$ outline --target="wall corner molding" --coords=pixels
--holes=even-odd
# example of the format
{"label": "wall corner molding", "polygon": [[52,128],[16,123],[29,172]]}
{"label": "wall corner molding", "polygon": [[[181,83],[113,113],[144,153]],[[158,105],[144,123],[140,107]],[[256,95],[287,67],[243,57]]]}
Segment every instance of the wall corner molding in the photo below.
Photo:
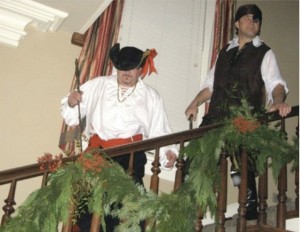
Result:
{"label": "wall corner molding", "polygon": [[32,24],[36,27],[36,29],[43,32],[52,31],[57,31],[61,25],[68,16],[68,13],[47,6],[36,2],[32,0],[0,0],[0,44],[4,44],[15,47],[19,47],[18,46],[20,42],[27,34],[25,30],[27,25]]}

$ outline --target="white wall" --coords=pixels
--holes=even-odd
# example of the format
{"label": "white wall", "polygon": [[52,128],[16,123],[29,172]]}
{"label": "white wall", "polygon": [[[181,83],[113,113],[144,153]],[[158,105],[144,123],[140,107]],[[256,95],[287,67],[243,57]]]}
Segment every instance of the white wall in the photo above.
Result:
{"label": "white wall", "polygon": [[[1,171],[26,165],[32,164],[37,162],[37,158],[43,156],[46,151],[56,156],[60,151],[58,147],[59,138],[62,121],[59,110],[61,98],[69,92],[74,73],[75,67],[74,61],[80,53],[81,48],[71,44],[71,34],[59,32],[41,32],[29,25],[26,29],[27,34],[17,48],[4,45],[0,45],[0,104],[1,108],[0,121],[1,134],[0,137],[0,169]],[[38,177],[36,180],[18,182],[17,187],[16,201],[18,205],[35,189],[40,187],[41,183]],[[8,193],[8,186],[0,186],[0,206],[1,210]]]}

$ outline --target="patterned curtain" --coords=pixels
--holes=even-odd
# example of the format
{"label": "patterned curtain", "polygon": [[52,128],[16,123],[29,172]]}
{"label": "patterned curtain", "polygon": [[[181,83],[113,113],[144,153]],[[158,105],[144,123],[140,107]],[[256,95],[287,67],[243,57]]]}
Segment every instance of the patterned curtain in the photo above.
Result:
{"label": "patterned curtain", "polygon": [[233,37],[235,29],[234,22],[234,15],[236,3],[236,0],[216,0],[215,14],[214,31],[214,38],[212,54],[211,63],[211,67],[213,66],[216,60],[217,56],[219,52]]}
{"label": "patterned curtain", "polygon": [[[112,71],[112,65],[109,61],[109,51],[113,44],[117,42],[124,2],[124,0],[120,0],[116,1],[113,1],[103,13],[99,17],[88,30],[87,35],[82,50],[78,59],[78,74],[80,82],[80,85],[97,76],[101,76],[110,75]],[[59,147],[68,155],[73,154],[75,150],[75,140],[78,141],[81,135],[79,126],[75,127],[69,127],[63,121],[59,143]],[[77,88],[76,76],[74,76],[71,86],[71,91]]]}
{"label": "patterned curtain", "polygon": [[[233,37],[235,29],[234,22],[234,15],[236,4],[236,0],[216,0],[215,12],[214,31],[214,39],[212,51],[211,64],[210,63],[211,68],[212,68],[216,61],[217,56],[219,52]],[[205,103],[205,113],[207,113],[209,105],[209,103]]]}

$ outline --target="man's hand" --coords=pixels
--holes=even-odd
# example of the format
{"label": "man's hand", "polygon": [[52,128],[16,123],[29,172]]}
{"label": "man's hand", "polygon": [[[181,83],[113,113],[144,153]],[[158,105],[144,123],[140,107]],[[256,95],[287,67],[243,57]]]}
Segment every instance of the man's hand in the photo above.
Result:
{"label": "man's hand", "polygon": [[197,95],[187,108],[185,112],[185,114],[188,120],[192,119],[191,118],[195,121],[197,117],[198,109],[199,106],[211,98],[212,94],[212,93],[207,86],[206,88],[202,89]]}
{"label": "man's hand", "polygon": [[285,103],[273,103],[270,107],[268,111],[271,112],[277,111],[277,110],[279,111],[279,115],[283,117],[284,117],[291,112],[291,106]]}
{"label": "man's hand", "polygon": [[279,84],[272,90],[273,103],[270,107],[268,111],[270,112],[279,111],[279,115],[283,117],[285,117],[291,110],[291,106],[287,104],[284,103],[286,96],[285,90],[283,85]]}
{"label": "man's hand", "polygon": [[193,121],[195,121],[197,117],[196,117],[198,112],[198,108],[197,105],[195,105],[191,104],[186,110],[185,113],[188,120],[193,119]]}
{"label": "man's hand", "polygon": [[166,168],[173,168],[177,158],[177,155],[170,150],[166,152],[166,156],[168,160],[168,161],[165,165]]}
{"label": "man's hand", "polygon": [[68,97],[68,102],[69,106],[73,108],[75,106],[79,104],[79,103],[82,99],[82,92],[80,93],[76,91],[73,91],[73,93],[72,91]]}

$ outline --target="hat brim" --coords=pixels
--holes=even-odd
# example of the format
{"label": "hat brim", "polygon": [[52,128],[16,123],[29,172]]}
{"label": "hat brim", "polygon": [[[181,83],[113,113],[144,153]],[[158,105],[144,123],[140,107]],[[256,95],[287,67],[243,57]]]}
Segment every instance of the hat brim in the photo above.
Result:
{"label": "hat brim", "polygon": [[120,47],[119,42],[112,47],[110,51],[109,56],[115,68],[119,70],[130,70],[135,68],[139,68],[141,66],[143,55],[143,51],[137,48],[133,47],[125,47],[120,50]]}

